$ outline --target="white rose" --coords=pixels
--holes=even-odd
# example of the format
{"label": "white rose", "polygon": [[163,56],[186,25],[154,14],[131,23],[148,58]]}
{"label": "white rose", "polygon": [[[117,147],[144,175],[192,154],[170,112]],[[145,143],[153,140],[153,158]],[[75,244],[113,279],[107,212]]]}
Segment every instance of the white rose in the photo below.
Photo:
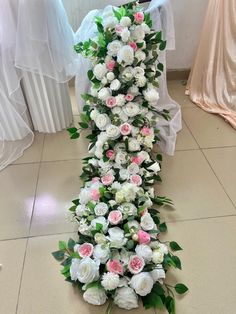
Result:
{"label": "white rose", "polygon": [[152,159],[150,159],[150,155],[145,151],[142,151],[138,153],[139,158],[140,157],[147,162],[148,162]]}
{"label": "white rose", "polygon": [[146,58],[146,54],[141,50],[137,50],[135,53],[135,58],[139,59],[137,60],[140,61],[144,61]]}
{"label": "white rose", "polygon": [[153,263],[157,264],[161,264],[163,262],[164,258],[164,253],[158,250],[154,250],[153,253],[152,259]]}
{"label": "white rose", "polygon": [[129,66],[130,67],[126,67],[121,73],[121,76],[123,80],[127,82],[131,80],[133,78],[134,74],[133,68]]}
{"label": "white rose", "polygon": [[120,35],[121,35],[121,37],[122,41],[126,43],[127,42],[129,41],[130,36],[130,32],[126,26],[122,31]]}
{"label": "white rose", "polygon": [[82,283],[89,283],[98,280],[99,276],[99,265],[93,260],[89,257],[86,257],[82,259],[79,264],[77,270],[78,270],[77,275],[77,279]]}
{"label": "white rose", "polygon": [[166,275],[164,270],[162,266],[163,265],[157,265],[157,269],[156,267],[152,272],[151,270],[150,274],[152,277],[154,281],[155,282],[160,280],[165,279]]}
{"label": "white rose", "polygon": [[157,162],[155,162],[155,163],[148,167],[147,170],[150,170],[154,172],[155,173],[159,172],[161,170],[160,167],[159,163]]}
{"label": "white rose", "polygon": [[147,89],[143,91],[144,98],[153,106],[157,104],[159,99],[159,95],[158,91],[155,88],[149,87]]}
{"label": "white rose", "polygon": [[120,21],[120,25],[124,27],[128,27],[131,26],[132,21],[131,20],[129,17],[125,16],[123,17],[122,17]]}
{"label": "white rose", "polygon": [[124,184],[123,184],[122,188],[124,192],[126,201],[129,202],[133,201],[136,197],[136,195],[139,190],[139,188],[137,186],[130,183],[126,183]]}
{"label": "white rose", "polygon": [[127,103],[124,107],[123,105],[123,111],[127,116],[131,117],[135,117],[140,111],[140,107],[137,103],[133,102],[131,102]]}
{"label": "white rose", "polygon": [[111,124],[107,126],[106,131],[107,136],[112,139],[117,139],[120,135],[120,131],[119,127],[118,127],[114,125]]}
{"label": "white rose", "polygon": [[117,227],[113,227],[108,230],[109,235],[110,245],[111,247],[120,248],[121,248],[126,244],[127,240],[124,236],[124,232],[121,228]]}
{"label": "white rose", "polygon": [[133,95],[136,96],[139,94],[139,90],[137,86],[133,85],[128,89],[128,93]]}
{"label": "white rose", "polygon": [[136,308],[138,308],[138,297],[132,288],[128,287],[117,288],[116,293],[114,298],[114,302],[118,307],[129,310]]}
{"label": "white rose", "polygon": [[139,230],[140,230],[140,226],[138,222],[139,221],[133,220],[132,221],[128,221],[128,225],[129,229],[133,229],[134,231]]}
{"label": "white rose", "polygon": [[150,33],[150,29],[148,25],[147,24],[143,22],[141,25],[142,28],[146,34]]}
{"label": "white rose", "polygon": [[96,167],[98,166],[98,160],[94,158],[90,158],[92,159],[89,159],[88,163],[91,164]]}
{"label": "white rose", "polygon": [[72,280],[75,281],[78,279],[78,273],[80,261],[80,259],[75,258],[71,260],[73,261],[72,262],[70,268],[70,275]]}
{"label": "white rose", "polygon": [[142,257],[146,263],[150,262],[152,259],[152,250],[148,245],[142,244],[141,245],[137,245],[135,249],[135,253],[136,252],[138,256]]}
{"label": "white rose", "polygon": [[134,76],[136,77],[140,77],[141,75],[141,77],[145,75],[145,72],[142,67],[135,67],[134,70]]}
{"label": "white rose", "polygon": [[113,56],[113,57],[117,56],[118,51],[120,50],[123,45],[119,40],[115,40],[113,41],[110,43],[109,43],[107,47],[108,51],[108,55]]}
{"label": "white rose", "polygon": [[125,195],[124,191],[120,190],[118,191],[117,191],[115,196],[115,200],[117,203],[121,203],[125,201]]}
{"label": "white rose", "polygon": [[96,224],[101,224],[103,226],[102,229],[104,233],[106,233],[108,228],[108,224],[109,224],[105,218],[106,217],[99,216],[101,217],[98,217],[92,220],[91,223],[91,227],[96,230]]}
{"label": "white rose", "polygon": [[102,84],[105,85],[109,82],[108,81],[106,77],[103,77],[101,81]]}
{"label": "white rose", "polygon": [[108,28],[113,28],[117,25],[118,21],[116,17],[114,16],[110,16],[106,18],[103,20],[103,25],[105,29]]}
{"label": "white rose", "polygon": [[84,188],[82,188],[79,195],[80,203],[82,204],[86,204],[91,200],[90,193],[88,193],[88,189]]}
{"label": "white rose", "polygon": [[141,218],[141,225],[142,229],[146,231],[151,230],[153,230],[155,227],[156,226],[155,223],[152,218],[150,214],[151,213],[146,212]]}
{"label": "white rose", "polygon": [[98,93],[98,98],[104,101],[105,101],[111,96],[111,92],[109,88],[107,88],[103,87]]}
{"label": "white rose", "polygon": [[108,70],[105,64],[103,63],[104,64],[98,63],[100,64],[96,64],[93,70],[94,75],[98,80],[102,80],[105,75],[107,74]]}
{"label": "white rose", "polygon": [[84,235],[90,235],[91,228],[92,227],[88,225],[86,219],[82,218],[79,222],[78,225],[78,229],[79,233],[83,234]]}
{"label": "white rose", "polygon": [[93,97],[97,97],[98,96],[98,92],[97,88],[96,88],[92,86],[90,89],[90,92]]}
{"label": "white rose", "polygon": [[141,296],[145,296],[150,293],[153,287],[154,282],[151,276],[148,272],[142,272],[133,276],[130,282],[130,286],[134,289],[137,294]]}
{"label": "white rose", "polygon": [[131,30],[131,35],[134,40],[138,41],[143,40],[145,36],[145,32],[142,26],[140,25],[133,27],[132,32]]}
{"label": "white rose", "polygon": [[94,237],[95,242],[98,244],[102,244],[106,243],[106,239],[105,235],[100,233],[96,233]]}
{"label": "white rose", "polygon": [[109,272],[103,274],[101,283],[105,290],[109,290],[108,291],[116,289],[119,285],[120,282],[119,275]]}
{"label": "white rose", "polygon": [[121,107],[117,107],[117,106],[113,108],[111,109],[113,110],[111,110],[114,115],[116,115],[114,114],[120,115],[120,114],[122,111]]}
{"label": "white rose", "polygon": [[93,305],[102,305],[106,302],[107,298],[105,291],[106,290],[96,287],[93,287],[89,288],[84,292],[83,297],[86,302]]}
{"label": "white rose", "polygon": [[106,114],[98,114],[95,119],[95,123],[97,127],[101,130],[105,130],[107,125],[110,123],[110,119],[108,115]]}
{"label": "white rose", "polygon": [[112,81],[110,85],[111,90],[112,90],[116,91],[120,89],[121,85],[120,81],[117,79],[116,79]]}
{"label": "white rose", "polygon": [[118,106],[122,107],[125,103],[125,96],[122,94],[120,94],[115,97],[116,99],[117,106]]}
{"label": "white rose", "polygon": [[108,205],[106,203],[100,202],[102,203],[97,204],[94,209],[95,214],[98,216],[103,216],[107,213],[108,209]]}
{"label": "white rose", "polygon": [[124,122],[126,122],[130,119],[129,118],[123,111],[119,114],[120,119]]}
{"label": "white rose", "polygon": [[[121,184],[118,182],[114,182],[111,186],[112,189],[119,190],[121,188]],[[113,206],[117,203],[113,200],[110,200],[109,203],[112,207]]]}
{"label": "white rose", "polygon": [[130,203],[123,203],[122,205],[118,207],[118,211],[119,210],[124,214],[132,216],[137,214],[137,208],[134,204]]}
{"label": "white rose", "polygon": [[158,250],[164,254],[168,254],[168,248],[165,244],[161,243],[159,243],[158,246]]}
{"label": "white rose", "polygon": [[107,79],[110,81],[114,80],[115,76],[113,72],[109,72],[108,74],[107,72]]}
{"label": "white rose", "polygon": [[139,87],[144,87],[145,86],[147,82],[147,78],[144,76],[138,76],[136,79],[136,85]]}
{"label": "white rose", "polygon": [[103,244],[98,244],[94,247],[94,251],[93,253],[94,259],[99,261],[100,263],[105,264],[108,260],[110,255],[110,251],[108,247],[107,247]]}
{"label": "white rose", "polygon": [[137,164],[133,163],[131,163],[128,167],[127,169],[130,175],[131,174],[135,174],[139,173],[139,166]]}
{"label": "white rose", "polygon": [[130,175],[127,169],[121,169],[119,172],[119,176],[121,180],[128,180],[130,176]]}
{"label": "white rose", "polygon": [[128,142],[128,146],[130,151],[132,152],[139,151],[140,149],[140,145],[138,141],[134,138],[130,138]]}
{"label": "white rose", "polygon": [[126,152],[122,151],[121,151],[117,153],[115,158],[115,162],[119,165],[122,165],[127,163],[127,158],[128,156]]}
{"label": "white rose", "polygon": [[87,209],[87,207],[83,204],[79,205],[76,207],[76,215],[79,216],[83,216],[85,213]]}
{"label": "white rose", "polygon": [[121,64],[128,65],[132,65],[134,61],[134,52],[132,48],[128,45],[124,45],[118,52],[117,57],[117,62]]}
{"label": "white rose", "polygon": [[99,115],[99,111],[97,109],[93,109],[90,113],[90,118],[93,120],[95,120],[98,115]]}

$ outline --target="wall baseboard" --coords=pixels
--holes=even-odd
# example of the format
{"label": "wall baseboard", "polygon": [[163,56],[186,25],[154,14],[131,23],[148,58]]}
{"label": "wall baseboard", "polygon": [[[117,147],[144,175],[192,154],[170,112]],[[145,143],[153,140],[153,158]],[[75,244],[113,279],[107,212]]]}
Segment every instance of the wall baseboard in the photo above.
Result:
{"label": "wall baseboard", "polygon": [[190,74],[190,69],[185,69],[173,70],[169,69],[171,70],[167,70],[167,80],[187,80]]}

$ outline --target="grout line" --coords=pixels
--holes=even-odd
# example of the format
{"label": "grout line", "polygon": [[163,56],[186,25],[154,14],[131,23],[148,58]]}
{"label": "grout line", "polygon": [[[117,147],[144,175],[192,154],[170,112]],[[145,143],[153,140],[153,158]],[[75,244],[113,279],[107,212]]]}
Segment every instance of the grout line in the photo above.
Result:
{"label": "grout line", "polygon": [[[207,149],[209,148],[201,148],[190,128],[188,126],[187,122],[183,119],[189,131],[195,140],[199,147],[199,149],[204,157],[206,161],[220,185],[227,196],[236,211],[236,204],[234,204],[234,203],[227,192],[224,186],[218,177],[211,164],[207,158],[204,152],[205,149]],[[208,149],[220,148],[231,148],[236,146],[226,146],[224,147],[214,147],[210,148]]]}
{"label": "grout line", "polygon": [[[35,202],[36,201],[37,187],[38,189],[39,176],[41,167],[41,163],[43,152],[45,139],[45,135],[44,134],[42,149],[40,156],[40,161],[39,163],[37,176],[35,188],[34,199],[32,206],[32,210],[30,222],[28,230],[28,234],[30,234],[31,226],[33,218]],[[23,276],[25,263],[27,251],[29,239],[29,237],[27,237],[26,245],[24,255],[22,269],[21,274],[19,287],[17,299],[16,311],[15,313],[17,314],[18,310],[20,294],[21,290]]]}
{"label": "grout line", "polygon": [[211,164],[207,158],[203,150],[201,148],[201,151],[204,157],[211,169],[217,179],[225,193],[228,197],[234,208],[236,211],[236,204],[234,204],[234,203],[229,195],[220,179],[218,177]]}

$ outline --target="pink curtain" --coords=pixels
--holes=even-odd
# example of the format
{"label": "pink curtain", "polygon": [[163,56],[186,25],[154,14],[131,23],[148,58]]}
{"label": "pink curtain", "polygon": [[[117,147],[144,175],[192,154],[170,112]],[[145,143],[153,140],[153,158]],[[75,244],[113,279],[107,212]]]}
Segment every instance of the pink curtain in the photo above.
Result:
{"label": "pink curtain", "polygon": [[204,110],[211,113],[219,114],[236,129],[236,0],[209,0],[206,16],[195,61],[188,81],[186,93],[190,96],[191,100]]}

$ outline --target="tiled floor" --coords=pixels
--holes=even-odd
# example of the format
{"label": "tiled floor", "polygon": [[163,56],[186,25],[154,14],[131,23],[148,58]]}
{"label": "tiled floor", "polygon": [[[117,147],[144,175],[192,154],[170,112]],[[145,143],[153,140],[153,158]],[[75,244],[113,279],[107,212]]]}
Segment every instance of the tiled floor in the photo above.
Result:
{"label": "tiled floor", "polygon": [[[171,284],[177,279],[187,284],[191,291],[184,297],[177,300],[177,314],[236,314],[236,249],[236,132],[219,117],[206,113],[192,104],[184,94],[184,86],[178,81],[170,81],[169,88],[171,95],[181,104],[183,111],[183,129],[179,135],[177,145],[177,151],[174,157],[164,156],[162,176],[164,182],[156,187],[159,193],[170,197],[174,200],[175,208],[166,208],[162,213],[168,223],[169,231],[166,237],[179,241],[184,249],[180,254],[183,264],[183,271],[176,271],[168,277]],[[82,158],[87,155],[85,138],[74,142],[69,140],[66,130],[53,135],[36,134],[34,145],[26,151],[23,157],[0,173],[0,195],[1,209],[0,232],[0,262],[2,266],[0,273],[0,314],[103,314],[106,307],[95,307],[85,304],[78,292],[65,282],[60,274],[60,266],[49,254],[57,248],[58,239],[66,240],[76,228],[66,220],[66,212],[71,200],[77,196],[80,184],[79,179]],[[79,119],[76,111],[74,91],[72,89],[72,99],[74,104],[75,122]],[[145,311],[141,308],[128,313],[141,314]],[[127,312],[115,309],[114,314]],[[151,310],[145,313],[155,314]]]}

